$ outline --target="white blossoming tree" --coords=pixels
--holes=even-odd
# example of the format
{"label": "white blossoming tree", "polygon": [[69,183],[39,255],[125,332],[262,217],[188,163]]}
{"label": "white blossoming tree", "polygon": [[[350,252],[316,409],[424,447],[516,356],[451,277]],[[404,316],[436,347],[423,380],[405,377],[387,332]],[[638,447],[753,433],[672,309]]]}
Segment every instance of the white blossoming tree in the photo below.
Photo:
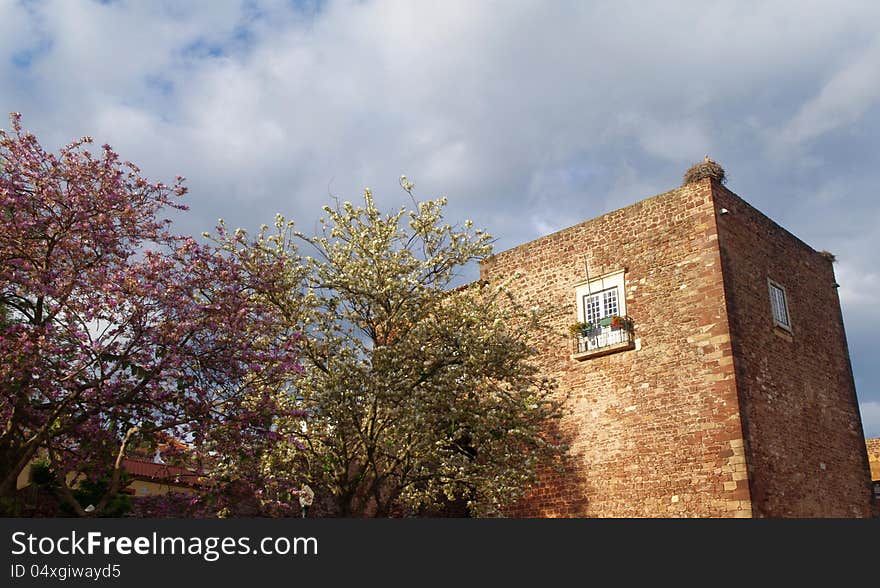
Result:
{"label": "white blossoming tree", "polygon": [[[452,503],[466,506],[473,516],[497,515],[535,480],[537,470],[559,461],[563,449],[550,432],[561,411],[553,383],[541,376],[531,360],[544,327],[541,311],[521,308],[502,284],[477,283],[453,289],[450,285],[463,266],[491,255],[491,237],[466,221],[462,228],[443,223],[444,199],[415,203],[415,208],[385,215],[378,210],[368,189],[361,207],[348,202],[326,208],[319,236],[304,236],[279,217],[275,236],[260,235],[259,243],[283,253],[297,276],[304,264],[309,269],[301,290],[291,293],[291,316],[301,317],[303,373],[295,388],[307,418],[279,424],[280,439],[270,460],[273,468],[285,467],[302,473],[302,481],[332,498],[334,513],[343,516],[380,516],[433,513]],[[314,258],[293,253],[295,240],[316,252]],[[412,184],[401,178],[402,187],[411,194]]]}

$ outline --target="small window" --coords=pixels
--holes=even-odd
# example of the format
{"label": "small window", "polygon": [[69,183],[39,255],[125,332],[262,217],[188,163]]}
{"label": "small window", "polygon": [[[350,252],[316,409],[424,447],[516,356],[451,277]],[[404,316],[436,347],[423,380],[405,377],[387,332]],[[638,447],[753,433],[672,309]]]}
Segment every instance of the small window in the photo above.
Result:
{"label": "small window", "polygon": [[785,289],[780,285],[772,281],[768,281],[771,306],[774,325],[782,328],[790,332],[792,330],[791,325]]}

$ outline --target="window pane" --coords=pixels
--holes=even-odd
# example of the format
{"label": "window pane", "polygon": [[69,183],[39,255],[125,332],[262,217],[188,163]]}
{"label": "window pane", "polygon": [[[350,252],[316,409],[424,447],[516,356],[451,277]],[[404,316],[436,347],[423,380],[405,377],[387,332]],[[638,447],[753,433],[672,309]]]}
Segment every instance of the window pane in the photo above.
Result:
{"label": "window pane", "polygon": [[600,299],[598,295],[594,295],[591,300],[592,310],[592,322],[597,322],[601,317],[601,308]]}
{"label": "window pane", "polygon": [[596,293],[584,296],[584,311],[585,321],[594,325],[599,322],[602,318],[618,315],[619,309],[617,287]]}
{"label": "window pane", "polygon": [[787,307],[784,291],[778,288],[777,292],[780,318],[779,321],[784,325],[788,326],[789,322],[788,318]]}
{"label": "window pane", "polygon": [[603,292],[603,308],[605,317],[618,315],[617,289],[615,288]]}
{"label": "window pane", "polygon": [[770,291],[771,305],[773,317],[776,322],[784,326],[789,327],[790,325],[787,308],[787,303],[785,297],[785,293],[783,289],[773,284],[770,284]]}

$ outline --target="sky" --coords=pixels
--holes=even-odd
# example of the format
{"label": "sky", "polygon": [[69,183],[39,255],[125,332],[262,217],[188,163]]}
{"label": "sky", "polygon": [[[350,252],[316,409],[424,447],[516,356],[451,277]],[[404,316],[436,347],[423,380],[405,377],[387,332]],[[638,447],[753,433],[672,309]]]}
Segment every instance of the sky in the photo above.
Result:
{"label": "sky", "polygon": [[471,219],[496,237],[499,251],[676,187],[687,167],[709,154],[727,169],[728,187],[816,249],[833,251],[865,435],[880,436],[880,363],[871,359],[875,335],[880,329],[880,273],[875,258],[880,242],[880,148],[880,2],[870,1],[682,1],[670,2],[424,1],[196,0],[188,1],[0,0],[0,113],[22,112],[24,124],[51,150],[85,134],[108,143],[152,180],[171,183],[177,174],[186,176],[191,210],[174,221],[178,232],[197,235],[224,219],[232,226],[253,230],[280,211],[307,232],[333,197],[355,201],[368,186],[381,206],[390,210],[409,201],[397,183],[402,173],[414,182],[418,198],[449,197],[448,219]]}

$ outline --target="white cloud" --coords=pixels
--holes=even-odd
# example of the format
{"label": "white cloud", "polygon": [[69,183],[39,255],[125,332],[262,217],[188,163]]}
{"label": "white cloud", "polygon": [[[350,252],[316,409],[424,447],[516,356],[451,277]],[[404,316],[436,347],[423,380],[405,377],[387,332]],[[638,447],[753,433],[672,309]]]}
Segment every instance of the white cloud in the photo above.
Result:
{"label": "white cloud", "polygon": [[779,137],[781,146],[795,145],[814,138],[822,134],[857,122],[868,109],[880,101],[880,33],[866,48],[858,52],[838,70],[834,72],[815,97],[803,104],[797,114],[785,127]]}
{"label": "white cloud", "polygon": [[840,262],[836,272],[838,281],[841,285],[839,291],[842,305],[854,314],[863,316],[868,312],[880,317],[880,275],[873,264],[861,264],[862,260],[852,261],[845,260]]}
{"label": "white cloud", "polygon": [[[871,196],[880,178],[880,111],[877,107],[880,2],[784,2],[596,3],[337,1],[298,11],[287,1],[98,3],[48,0],[24,4],[0,1],[0,111],[22,110],[25,124],[51,147],[86,133],[111,144],[156,180],[188,176],[192,211],[179,222],[180,230],[198,234],[222,215],[232,224],[253,228],[280,211],[308,227],[331,192],[354,199],[367,184],[389,208],[406,200],[395,182],[402,172],[415,181],[419,196],[449,195],[451,217],[469,217],[498,237],[501,249],[674,187],[689,163],[708,153],[727,168],[733,189],[810,243],[814,237],[839,254],[841,288],[863,400],[873,401],[880,392],[870,384],[879,375],[862,346],[880,327],[873,246],[880,241],[880,203]],[[847,142],[831,131],[843,129],[852,134]],[[15,58],[31,50],[29,66]]]}

